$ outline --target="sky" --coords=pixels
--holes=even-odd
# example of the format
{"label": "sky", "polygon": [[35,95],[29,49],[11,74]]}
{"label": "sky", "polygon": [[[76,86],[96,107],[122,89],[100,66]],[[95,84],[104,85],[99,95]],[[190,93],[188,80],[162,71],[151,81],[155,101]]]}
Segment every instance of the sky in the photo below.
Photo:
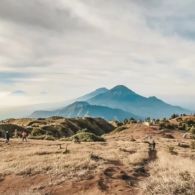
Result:
{"label": "sky", "polygon": [[105,0],[30,0],[0,0],[0,108],[61,101],[75,98],[100,87],[112,87],[119,84],[125,85],[140,94],[146,96],[156,96],[171,104],[178,105],[195,110],[195,0],[189,0]]}

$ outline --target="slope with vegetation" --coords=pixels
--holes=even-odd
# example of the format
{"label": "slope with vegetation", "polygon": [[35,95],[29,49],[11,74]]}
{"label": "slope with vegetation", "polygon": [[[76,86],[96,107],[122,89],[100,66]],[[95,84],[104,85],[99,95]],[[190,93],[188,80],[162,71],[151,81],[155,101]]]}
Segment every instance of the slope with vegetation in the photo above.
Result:
{"label": "slope with vegetation", "polygon": [[88,117],[82,118],[67,118],[59,117],[55,116],[57,117],[44,118],[32,119],[28,118],[20,119],[11,119],[4,121],[0,124],[1,134],[2,134],[2,136],[7,129],[10,133],[12,137],[16,128],[19,132],[25,129],[29,132],[30,136],[30,138],[39,139],[53,139],[58,138],[68,137],[72,136],[80,131],[80,130],[85,129],[90,133],[94,134],[94,136],[100,136],[106,133],[107,133],[111,132],[114,128],[111,124],[103,119],[99,118],[92,118]]}

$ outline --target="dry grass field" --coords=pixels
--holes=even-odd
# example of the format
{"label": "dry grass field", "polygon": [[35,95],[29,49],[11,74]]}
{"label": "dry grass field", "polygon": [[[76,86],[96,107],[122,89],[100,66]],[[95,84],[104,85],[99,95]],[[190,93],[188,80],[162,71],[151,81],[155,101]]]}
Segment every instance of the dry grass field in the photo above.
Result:
{"label": "dry grass field", "polygon": [[[139,124],[130,124],[122,131],[108,134],[104,136],[106,142],[86,142],[76,143],[65,141],[30,140],[23,142],[19,139],[11,139],[10,144],[6,144],[0,139],[0,194],[11,195],[39,195],[46,194],[50,195],[73,194],[94,194],[115,194],[119,195],[134,194],[142,194],[177,195],[175,194],[188,195],[195,194],[195,151],[191,145],[192,140],[182,138],[183,133],[175,131],[170,131],[174,139],[163,138],[163,134],[156,129]],[[146,141],[148,136],[152,136],[155,140],[157,144],[156,151],[150,152]]]}

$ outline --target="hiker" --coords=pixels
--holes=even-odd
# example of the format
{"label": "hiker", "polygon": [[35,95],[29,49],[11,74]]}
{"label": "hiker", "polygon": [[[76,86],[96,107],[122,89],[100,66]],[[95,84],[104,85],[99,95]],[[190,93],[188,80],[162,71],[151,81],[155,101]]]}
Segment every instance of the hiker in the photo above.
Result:
{"label": "hiker", "polygon": [[8,131],[5,132],[5,137],[6,141],[4,142],[9,143],[10,136]]}
{"label": "hiker", "polygon": [[156,150],[155,149],[156,144],[154,140],[152,142],[152,150]]}
{"label": "hiker", "polygon": [[22,135],[21,133],[22,137],[22,141],[26,141],[27,143],[27,137],[28,135],[26,131],[22,131]]}
{"label": "hiker", "polygon": [[14,132],[14,137],[17,138],[18,138],[18,132],[16,128]]}

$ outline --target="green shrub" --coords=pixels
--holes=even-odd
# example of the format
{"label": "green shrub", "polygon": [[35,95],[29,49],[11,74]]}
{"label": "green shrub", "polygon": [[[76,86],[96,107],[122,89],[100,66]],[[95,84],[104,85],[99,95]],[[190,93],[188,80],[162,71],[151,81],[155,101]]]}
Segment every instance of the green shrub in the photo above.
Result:
{"label": "green shrub", "polygon": [[177,154],[176,150],[175,152],[175,147],[173,146],[168,146],[167,148],[169,153],[173,154]]}
{"label": "green shrub", "polygon": [[169,121],[161,121],[159,125],[159,129],[165,129],[174,130],[177,126],[168,122]]}
{"label": "green shrub", "polygon": [[68,138],[62,139],[61,140],[71,141],[75,140],[75,137],[78,141],[83,142],[94,142],[98,141],[102,142],[100,141],[105,141],[104,138],[101,137],[94,134],[95,133],[84,132],[80,132],[82,133],[78,133]]}
{"label": "green shrub", "polygon": [[39,128],[33,128],[32,132],[31,133],[32,136],[40,136],[45,134],[46,133],[43,129]]}
{"label": "green shrub", "polygon": [[187,130],[187,125],[185,123],[181,123],[181,121],[178,126],[179,131],[180,130],[185,130],[183,131]]}
{"label": "green shrub", "polygon": [[193,125],[190,129],[190,134],[191,132],[194,136],[195,134],[195,127]]}
{"label": "green shrub", "polygon": [[195,149],[195,141],[191,141],[191,149]]}
{"label": "green shrub", "polygon": [[27,137],[30,139],[43,140],[44,140],[46,136],[44,135],[42,135],[36,136],[31,135]]}
{"label": "green shrub", "polygon": [[44,139],[45,140],[49,140],[54,141],[56,139],[54,137],[50,135],[46,135]]}
{"label": "green shrub", "polygon": [[77,133],[78,135],[78,133],[82,133],[86,132],[90,133],[90,131],[89,130],[85,128],[85,129],[78,130]]}
{"label": "green shrub", "polygon": [[119,126],[121,127],[117,127],[113,132],[120,132],[126,129],[128,129],[124,126]]}

